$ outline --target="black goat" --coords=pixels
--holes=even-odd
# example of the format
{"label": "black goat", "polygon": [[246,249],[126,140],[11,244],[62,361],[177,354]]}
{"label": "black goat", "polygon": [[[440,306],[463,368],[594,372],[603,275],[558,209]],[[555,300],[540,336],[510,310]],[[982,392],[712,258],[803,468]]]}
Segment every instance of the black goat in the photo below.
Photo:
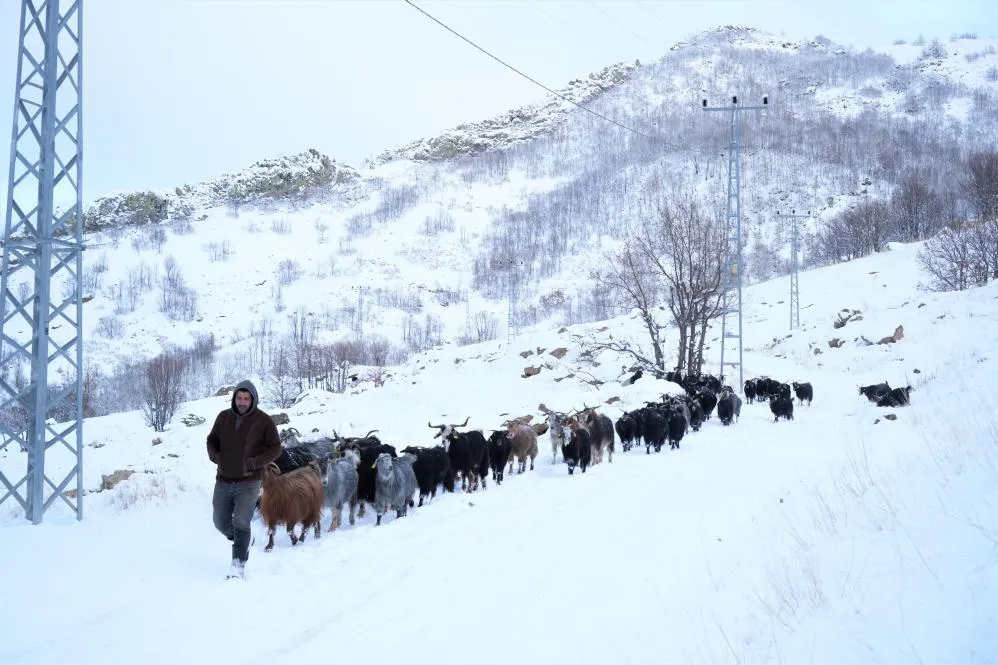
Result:
{"label": "black goat", "polygon": [[412,465],[416,476],[419,489],[419,496],[418,507],[422,506],[427,497],[431,500],[435,497],[438,487],[442,484],[445,491],[454,493],[455,487],[455,478],[448,454],[441,446],[422,447],[416,446],[410,446],[402,450],[403,454],[408,453],[413,455],[415,459]]}
{"label": "black goat", "polygon": [[790,394],[781,394],[771,397],[769,402],[771,411],[774,415],[774,423],[778,421],[781,416],[787,420],[793,420],[794,403]]}
{"label": "black goat", "polygon": [[723,426],[727,426],[731,425],[735,417],[735,408],[734,393],[726,391],[719,396],[716,407],[718,417]]}
{"label": "black goat", "polygon": [[614,428],[621,441],[623,451],[628,452],[631,448],[635,439],[637,438],[638,430],[638,423],[635,417],[632,413],[624,413],[614,424]]}
{"label": "black goat", "polygon": [[799,401],[799,404],[803,404],[805,400],[807,401],[809,406],[810,406],[813,399],[813,386],[808,382],[800,383],[795,381],[791,383],[795,394]]}
{"label": "black goat", "polygon": [[870,402],[876,402],[890,393],[891,388],[886,381],[881,383],[864,386],[859,386],[859,394],[866,397]]}
{"label": "black goat", "polygon": [[910,398],[911,386],[907,386],[903,388],[893,388],[885,395],[880,396],[876,403],[878,407],[895,407],[908,406],[910,403]]}
{"label": "black goat", "polygon": [[450,424],[438,425],[428,423],[428,427],[439,429],[434,438],[441,437],[444,441],[444,447],[448,454],[454,472],[462,477],[462,491],[472,492],[477,489],[479,480],[485,490],[490,463],[488,455],[486,441],[481,431],[473,430],[466,432],[458,432],[456,428],[466,426],[470,419],[470,415],[463,424],[457,425]]}
{"label": "black goat", "polygon": [[499,486],[504,479],[505,466],[510,463],[510,458],[512,454],[512,442],[506,430],[497,430],[492,433],[487,441],[488,453],[492,471],[492,478]]}
{"label": "black goat", "polygon": [[583,474],[590,465],[592,456],[592,447],[590,434],[586,429],[573,420],[575,427],[569,426],[572,430],[570,439],[562,445],[562,455],[568,467],[569,475],[573,475],[576,465],[581,468]]}

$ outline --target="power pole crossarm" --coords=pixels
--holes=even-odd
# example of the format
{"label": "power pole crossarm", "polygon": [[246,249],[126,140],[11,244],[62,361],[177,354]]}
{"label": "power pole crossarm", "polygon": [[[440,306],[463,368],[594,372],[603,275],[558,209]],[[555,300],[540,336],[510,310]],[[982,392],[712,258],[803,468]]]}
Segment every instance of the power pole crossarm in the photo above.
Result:
{"label": "power pole crossarm", "polygon": [[[730,114],[730,139],[728,157],[727,213],[725,223],[725,248],[722,269],[722,319],[720,373],[723,380],[726,366],[739,367],[738,390],[744,385],[743,366],[743,326],[742,305],[743,268],[742,255],[740,193],[740,113],[748,111],[759,111],[768,109],[768,96],[764,96],[762,105],[745,106],[738,104],[738,99],[735,95],[728,106],[708,107],[706,99],[702,100],[702,110],[709,112],[724,112]],[[725,360],[725,350],[729,339],[737,342],[738,361]],[[728,331],[728,318],[735,314],[737,322],[737,333]],[[737,309],[732,309],[729,302],[737,296]]]}
{"label": "power pole crossarm", "polygon": [[[82,186],[82,0],[22,0],[10,163],[0,279],[0,451],[15,442],[27,453],[27,472],[20,480],[9,479],[0,472],[0,505],[8,498],[16,499],[31,522],[38,525],[49,506],[60,497],[82,520],[82,422],[83,418],[82,363]],[[60,275],[73,290],[68,296],[53,298],[52,285]],[[13,378],[17,368],[30,365],[29,381],[22,387]],[[68,383],[49,385],[51,369],[60,370]],[[60,482],[52,482],[46,472],[58,472]],[[74,488],[66,488],[75,477]]]}

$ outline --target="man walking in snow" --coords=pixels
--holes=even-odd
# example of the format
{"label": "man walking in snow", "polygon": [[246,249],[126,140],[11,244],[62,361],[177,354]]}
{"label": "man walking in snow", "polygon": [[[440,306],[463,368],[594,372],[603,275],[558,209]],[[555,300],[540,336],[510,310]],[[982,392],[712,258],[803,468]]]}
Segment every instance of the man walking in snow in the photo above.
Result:
{"label": "man walking in snow", "polygon": [[219,413],[207,438],[208,457],[217,466],[213,500],[213,519],[215,527],[232,542],[232,568],[228,577],[242,577],[250,546],[250,523],[260,491],[263,469],[267,464],[276,460],[282,452],[282,446],[276,426],[271,417],[258,408],[258,393],[252,381],[244,380],[237,385],[232,398],[231,407]]}

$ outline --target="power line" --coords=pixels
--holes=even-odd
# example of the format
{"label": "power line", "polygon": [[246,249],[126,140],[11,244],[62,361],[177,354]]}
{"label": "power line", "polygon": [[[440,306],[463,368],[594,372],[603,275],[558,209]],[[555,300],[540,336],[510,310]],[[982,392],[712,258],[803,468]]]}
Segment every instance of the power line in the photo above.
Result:
{"label": "power line", "polygon": [[[505,67],[551,94],[565,101],[594,116],[636,135],[655,141],[664,141],[659,137],[653,136],[627,126],[611,118],[578,103],[547,86],[496,56],[470,39],[464,36],[415,4],[410,0],[402,0],[408,5],[415,9],[431,20],[439,25],[449,32]],[[696,150],[691,148],[673,144],[668,144],[687,150]]]}
{"label": "power line", "polygon": [[601,14],[621,28],[627,31],[634,37],[643,42],[650,47],[654,47],[649,41],[622,22],[622,21],[602,8],[592,0],[587,0],[588,4]]}

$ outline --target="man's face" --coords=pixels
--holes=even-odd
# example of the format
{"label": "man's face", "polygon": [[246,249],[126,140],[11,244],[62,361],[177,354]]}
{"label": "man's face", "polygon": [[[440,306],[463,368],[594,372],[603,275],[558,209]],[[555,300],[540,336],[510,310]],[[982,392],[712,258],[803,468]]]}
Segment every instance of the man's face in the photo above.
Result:
{"label": "man's face", "polygon": [[252,397],[248,391],[241,390],[236,392],[235,397],[235,405],[238,413],[245,414],[249,409],[252,403]]}

